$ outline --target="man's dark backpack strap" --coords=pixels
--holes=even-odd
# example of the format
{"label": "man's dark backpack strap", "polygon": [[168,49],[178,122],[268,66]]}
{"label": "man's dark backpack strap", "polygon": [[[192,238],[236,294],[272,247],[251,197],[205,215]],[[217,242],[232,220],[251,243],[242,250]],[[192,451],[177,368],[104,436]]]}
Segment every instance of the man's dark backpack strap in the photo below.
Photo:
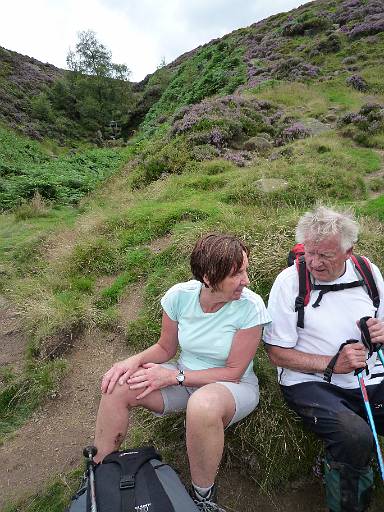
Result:
{"label": "man's dark backpack strap", "polygon": [[322,298],[324,294],[333,291],[338,291],[358,287],[364,286],[364,280],[360,280],[347,283],[342,283],[329,285],[325,285],[313,284],[312,287],[315,290],[319,290],[319,294],[316,300],[312,305],[313,308],[317,308],[320,304]]}
{"label": "man's dark backpack strap", "polygon": [[373,303],[374,307],[378,310],[380,303],[380,298],[379,294],[373,275],[371,267],[369,261],[365,257],[352,254],[351,258],[356,268],[360,274],[364,281],[364,283],[367,289],[367,292]]}
{"label": "man's dark backpack strap", "polygon": [[[166,512],[174,510],[172,505],[162,488],[154,472],[155,471],[150,464],[146,465],[151,459],[161,460],[161,456],[156,451],[153,447],[146,447],[136,450],[131,450],[123,452],[115,452],[109,455],[103,460],[103,464],[114,462],[119,465],[121,474],[120,481],[120,486],[123,511],[134,511],[136,506],[135,497],[136,477],[138,472],[142,469],[148,479],[144,478],[148,483],[148,487],[152,490],[156,492],[156,506],[153,502],[152,510],[158,512]],[[154,489],[157,485],[158,488]]]}
{"label": "man's dark backpack strap", "polygon": [[306,266],[304,255],[301,255],[296,258],[296,266],[298,274],[299,282],[299,293],[295,300],[295,310],[298,313],[297,326],[303,328],[304,326],[304,307],[308,304],[310,296],[311,287],[311,283],[309,273]]}

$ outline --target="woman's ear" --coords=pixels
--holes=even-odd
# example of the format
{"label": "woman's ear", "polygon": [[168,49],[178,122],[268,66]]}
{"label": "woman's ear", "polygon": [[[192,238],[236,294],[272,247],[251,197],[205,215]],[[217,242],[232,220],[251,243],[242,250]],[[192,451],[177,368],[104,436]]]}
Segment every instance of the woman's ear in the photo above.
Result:
{"label": "woman's ear", "polygon": [[203,283],[206,288],[209,288],[210,287],[210,283],[208,278],[206,274],[203,277]]}

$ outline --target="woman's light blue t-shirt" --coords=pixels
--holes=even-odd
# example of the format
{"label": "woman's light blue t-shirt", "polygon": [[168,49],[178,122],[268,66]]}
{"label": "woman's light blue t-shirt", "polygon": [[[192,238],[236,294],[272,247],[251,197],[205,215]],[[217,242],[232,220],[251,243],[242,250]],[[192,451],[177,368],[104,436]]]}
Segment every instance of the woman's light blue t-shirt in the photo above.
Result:
{"label": "woman's light blue t-shirt", "polygon": [[[234,335],[238,330],[250,328],[259,325],[265,325],[271,321],[261,297],[245,287],[239,300],[234,300],[227,303],[215,313],[205,313],[202,309],[200,303],[200,294],[202,283],[196,280],[192,280],[187,282],[176,284],[168,290],[161,300],[161,305],[168,316],[173,320],[178,322],[178,338],[181,349],[180,362],[191,370],[198,370],[216,367],[224,367],[230,351]],[[253,362],[251,361],[245,373],[252,370]]]}

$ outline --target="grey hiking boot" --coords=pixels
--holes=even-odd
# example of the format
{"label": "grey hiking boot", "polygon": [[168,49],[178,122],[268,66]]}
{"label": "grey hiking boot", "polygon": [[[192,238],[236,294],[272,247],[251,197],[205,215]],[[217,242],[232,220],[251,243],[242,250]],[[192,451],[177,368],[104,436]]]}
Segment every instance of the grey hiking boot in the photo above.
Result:
{"label": "grey hiking boot", "polygon": [[193,487],[190,492],[191,496],[197,507],[201,512],[227,512],[216,503],[217,495],[217,489],[215,485],[214,485],[207,496],[203,498]]}

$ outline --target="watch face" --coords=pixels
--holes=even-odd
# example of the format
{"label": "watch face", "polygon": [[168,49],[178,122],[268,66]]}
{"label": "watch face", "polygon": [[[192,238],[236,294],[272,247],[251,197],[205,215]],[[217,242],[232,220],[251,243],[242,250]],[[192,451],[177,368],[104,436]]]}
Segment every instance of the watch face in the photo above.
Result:
{"label": "watch face", "polygon": [[176,378],[176,380],[180,383],[184,382],[185,378],[185,375],[183,374],[178,374]]}

